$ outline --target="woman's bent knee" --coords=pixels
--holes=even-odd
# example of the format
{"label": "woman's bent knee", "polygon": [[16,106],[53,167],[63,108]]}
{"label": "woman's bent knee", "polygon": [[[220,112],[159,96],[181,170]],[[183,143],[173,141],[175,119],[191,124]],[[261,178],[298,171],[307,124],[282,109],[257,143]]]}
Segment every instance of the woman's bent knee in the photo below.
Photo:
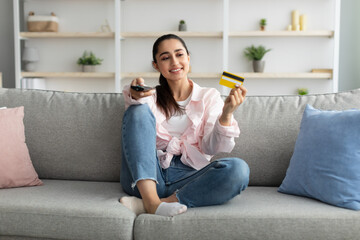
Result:
{"label": "woman's bent knee", "polygon": [[249,181],[250,170],[248,164],[243,160],[239,158],[227,158],[229,159],[224,159],[221,161],[229,166],[226,168],[227,174],[229,178],[229,183],[233,185],[234,186],[238,186],[242,192],[248,185]]}
{"label": "woman's bent knee", "polygon": [[155,122],[155,118],[153,114],[148,105],[149,104],[140,104],[138,105],[133,105],[129,106],[124,115],[124,119],[128,119],[132,121],[133,122],[140,122],[145,120],[150,119]]}

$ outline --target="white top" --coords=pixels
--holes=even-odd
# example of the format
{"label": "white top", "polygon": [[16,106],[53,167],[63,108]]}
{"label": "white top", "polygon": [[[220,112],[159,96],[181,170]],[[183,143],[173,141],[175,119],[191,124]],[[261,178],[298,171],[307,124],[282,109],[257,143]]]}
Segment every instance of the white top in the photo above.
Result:
{"label": "white top", "polygon": [[[184,113],[185,114],[177,114],[173,116],[168,120],[163,122],[163,125],[168,131],[172,137],[176,137],[180,139],[180,138],[188,127],[192,124],[188,116]],[[188,103],[190,102],[191,98],[191,93],[190,95],[186,100],[182,101],[177,101],[178,104],[184,108],[185,108]]]}

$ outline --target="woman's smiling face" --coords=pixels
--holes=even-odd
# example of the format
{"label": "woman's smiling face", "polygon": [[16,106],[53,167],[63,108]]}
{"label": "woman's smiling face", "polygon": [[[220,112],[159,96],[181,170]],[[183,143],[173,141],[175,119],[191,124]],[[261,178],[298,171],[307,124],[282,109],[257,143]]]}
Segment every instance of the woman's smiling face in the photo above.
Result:
{"label": "woman's smiling face", "polygon": [[161,42],[158,48],[158,51],[156,55],[156,62],[157,63],[153,62],[154,68],[156,69],[168,80],[176,81],[186,79],[187,81],[187,75],[189,71],[190,56],[188,54],[185,48],[179,40],[175,39],[169,39]]}

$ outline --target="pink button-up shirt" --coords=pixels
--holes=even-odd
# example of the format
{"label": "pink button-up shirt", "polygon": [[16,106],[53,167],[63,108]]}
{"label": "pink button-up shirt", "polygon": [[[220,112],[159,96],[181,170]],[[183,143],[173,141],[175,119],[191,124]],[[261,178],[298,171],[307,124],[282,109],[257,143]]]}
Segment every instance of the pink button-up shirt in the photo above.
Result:
{"label": "pink button-up shirt", "polygon": [[161,166],[165,169],[169,167],[173,156],[182,154],[181,161],[186,165],[198,170],[208,165],[212,156],[221,152],[231,152],[235,144],[234,137],[239,137],[240,131],[236,120],[232,119],[230,126],[222,126],[219,121],[224,102],[217,90],[213,88],[204,88],[189,80],[193,87],[191,99],[185,109],[185,113],[190,118],[191,123],[180,138],[172,137],[163,125],[166,120],[166,118],[162,111],[156,106],[156,91],[153,95],[136,100],[131,97],[129,84],[123,88],[123,94],[125,101],[126,110],[130,105],[141,104],[148,104],[156,119],[156,127],[157,137],[156,139],[157,153]]}

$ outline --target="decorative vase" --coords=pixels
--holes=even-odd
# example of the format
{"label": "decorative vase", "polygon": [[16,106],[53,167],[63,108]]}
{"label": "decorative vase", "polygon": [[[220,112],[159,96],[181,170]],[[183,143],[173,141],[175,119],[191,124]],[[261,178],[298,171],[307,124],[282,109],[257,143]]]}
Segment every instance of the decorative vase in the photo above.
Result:
{"label": "decorative vase", "polygon": [[253,63],[253,68],[254,72],[262,72],[264,71],[265,61],[259,60],[254,60]]}
{"label": "decorative vase", "polygon": [[187,31],[187,27],[186,23],[181,23],[183,24],[179,24],[179,26],[178,30],[181,31]]}
{"label": "decorative vase", "polygon": [[30,72],[34,72],[36,69],[36,62],[28,61],[26,61],[25,64],[25,71]]}
{"label": "decorative vase", "polygon": [[96,72],[96,65],[82,65],[82,71],[85,72]]}

